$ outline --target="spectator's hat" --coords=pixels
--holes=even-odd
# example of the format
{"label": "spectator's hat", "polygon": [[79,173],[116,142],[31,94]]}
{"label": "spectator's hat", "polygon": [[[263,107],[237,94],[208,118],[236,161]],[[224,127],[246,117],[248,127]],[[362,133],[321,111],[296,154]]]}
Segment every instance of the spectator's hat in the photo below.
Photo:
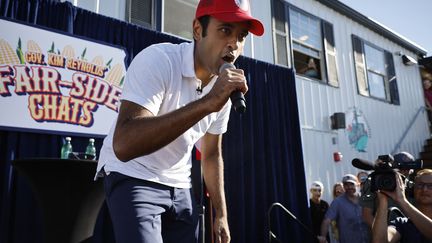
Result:
{"label": "spectator's hat", "polygon": [[316,181],[312,182],[310,189],[321,189],[322,191],[323,187],[323,184],[319,181]]}
{"label": "spectator's hat", "polygon": [[228,22],[239,22],[248,21],[250,24],[249,31],[257,36],[261,36],[264,32],[264,28],[262,23],[257,19],[251,16],[250,9],[250,5],[248,0],[201,0],[198,5],[196,11],[196,18],[203,17],[201,16],[209,15],[221,21]]}
{"label": "spectator's hat", "polygon": [[342,179],[342,183],[346,183],[348,182],[356,184],[358,184],[358,181],[356,176],[352,174],[347,174],[343,176]]}
{"label": "spectator's hat", "polygon": [[415,160],[414,156],[407,152],[399,152],[393,156],[394,158],[394,162],[398,164],[400,164],[410,162],[414,162]]}

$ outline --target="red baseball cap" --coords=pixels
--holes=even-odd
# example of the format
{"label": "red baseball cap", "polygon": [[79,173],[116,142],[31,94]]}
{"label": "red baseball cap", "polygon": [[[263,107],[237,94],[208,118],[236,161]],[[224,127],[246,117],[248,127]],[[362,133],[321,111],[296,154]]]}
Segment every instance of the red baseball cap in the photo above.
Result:
{"label": "red baseball cap", "polygon": [[201,16],[209,15],[219,20],[226,22],[235,22],[250,21],[250,26],[249,31],[257,36],[261,36],[264,32],[264,28],[262,23],[258,20],[252,17],[250,11],[250,5],[248,0],[200,0],[200,1],[196,10],[196,18],[203,17]]}

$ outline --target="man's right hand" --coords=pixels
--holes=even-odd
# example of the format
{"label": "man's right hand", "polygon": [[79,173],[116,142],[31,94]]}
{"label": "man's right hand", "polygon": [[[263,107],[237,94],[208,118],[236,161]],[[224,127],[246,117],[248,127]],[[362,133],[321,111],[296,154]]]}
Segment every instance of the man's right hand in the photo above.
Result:
{"label": "man's right hand", "polygon": [[322,236],[317,236],[319,243],[327,243],[326,237]]}
{"label": "man's right hand", "polygon": [[232,92],[237,90],[245,94],[248,89],[246,78],[242,69],[224,69],[219,75],[214,85],[209,93],[204,98],[209,100],[209,106],[213,112],[219,111],[225,104],[228,100]]}

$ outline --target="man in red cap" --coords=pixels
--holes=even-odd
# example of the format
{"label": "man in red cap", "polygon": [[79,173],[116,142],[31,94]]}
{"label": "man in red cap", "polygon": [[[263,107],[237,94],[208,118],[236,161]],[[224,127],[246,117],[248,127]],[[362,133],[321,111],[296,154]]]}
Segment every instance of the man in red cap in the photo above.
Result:
{"label": "man in red cap", "polygon": [[229,242],[230,238],[224,189],[222,152],[221,154],[222,134],[226,131],[231,107],[230,96],[234,91],[247,92],[247,85],[243,70],[234,68],[220,68],[225,63],[234,63],[243,50],[246,38],[249,32],[261,36],[264,31],[263,24],[250,15],[250,7],[248,1],[234,0],[201,0],[198,5],[193,23],[193,42],[176,45],[167,43],[153,45],[140,52],[134,59],[128,69],[117,120],[104,142],[98,163],[97,176],[104,176],[105,194],[113,224],[116,241],[129,243],[138,242],[156,243],[179,242],[198,242],[198,216],[191,188],[191,152],[194,145],[200,140],[200,147],[204,179],[216,212],[213,231],[217,242]]}

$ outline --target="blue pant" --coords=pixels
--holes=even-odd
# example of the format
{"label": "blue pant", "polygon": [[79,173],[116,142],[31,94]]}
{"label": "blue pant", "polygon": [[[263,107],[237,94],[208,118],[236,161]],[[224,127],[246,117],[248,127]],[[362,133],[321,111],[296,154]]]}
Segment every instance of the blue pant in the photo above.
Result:
{"label": "blue pant", "polygon": [[175,188],[152,182],[129,177],[119,173],[111,172],[104,180],[104,184],[106,199],[113,225],[115,234],[116,242],[121,243],[159,243],[198,242],[198,216],[192,189],[187,189]]}

